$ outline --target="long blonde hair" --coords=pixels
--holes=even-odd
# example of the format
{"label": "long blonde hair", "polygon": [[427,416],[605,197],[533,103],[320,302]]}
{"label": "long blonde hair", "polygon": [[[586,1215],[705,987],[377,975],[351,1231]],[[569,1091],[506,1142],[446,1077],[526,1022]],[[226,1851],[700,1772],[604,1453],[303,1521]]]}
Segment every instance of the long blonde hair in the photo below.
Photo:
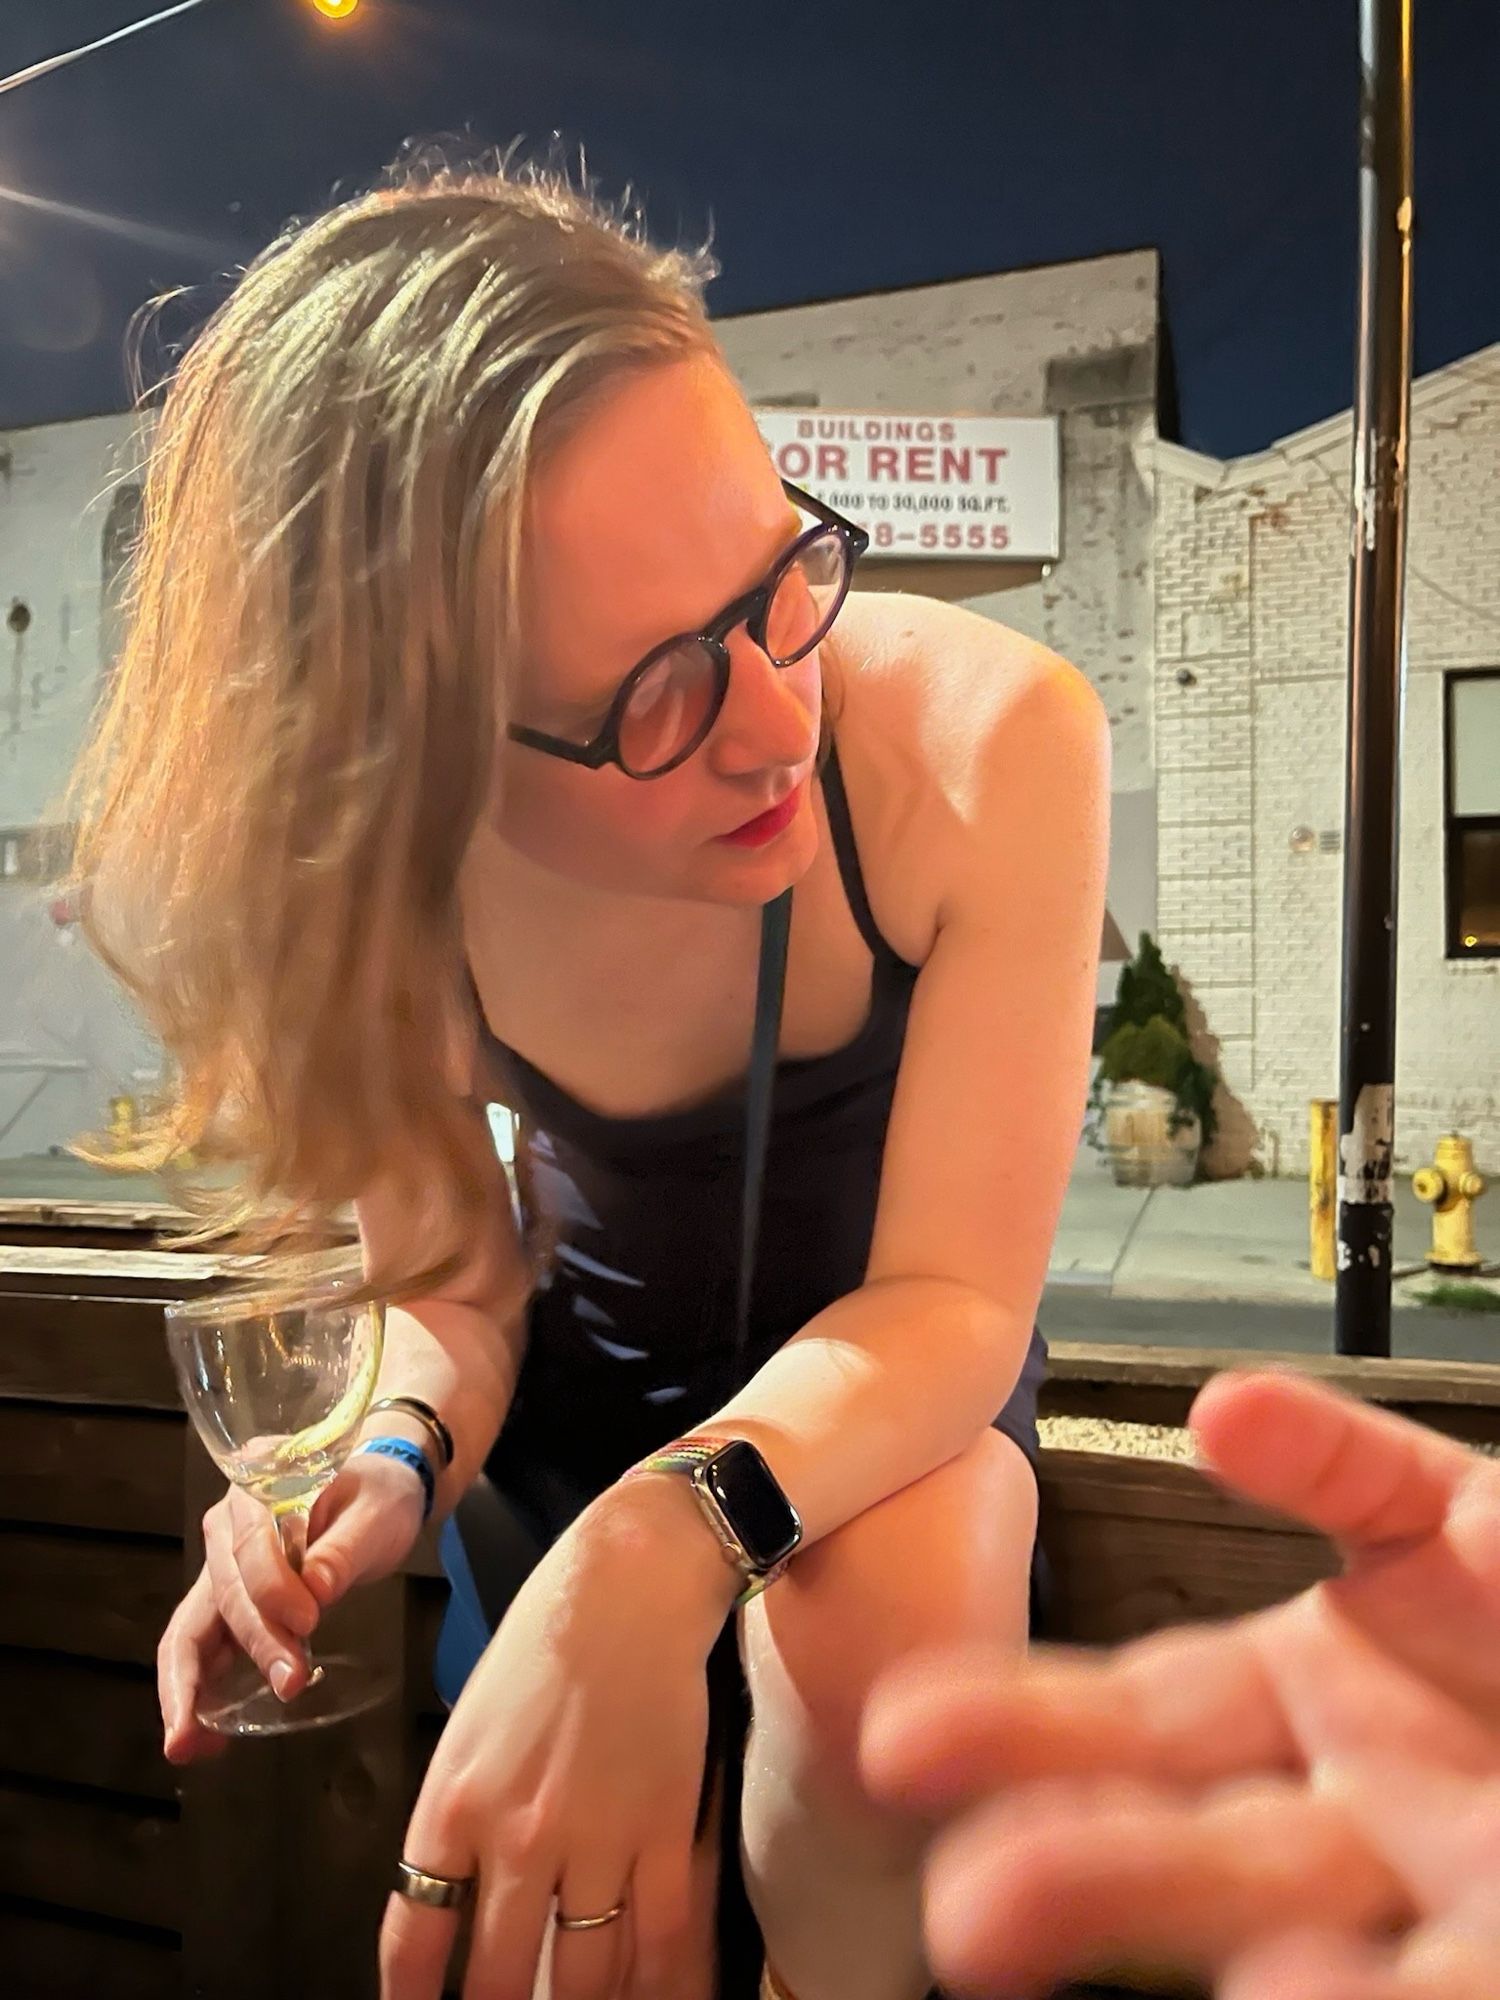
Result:
{"label": "long blonde hair", "polygon": [[706,345],[706,255],[653,248],[632,217],[606,210],[559,175],[498,162],[461,171],[429,163],[280,236],[249,268],[188,350],[162,400],[146,464],[142,531],[126,592],[123,650],[73,789],[77,876],[90,938],[123,979],[170,1055],[174,1086],[136,1151],[136,1164],[159,1167],[186,1147],[237,1166],[193,1240],[228,1231],[257,1248],[320,1236],[377,1175],[429,1230],[438,1187],[449,1239],[399,1245],[369,1288],[410,1296],[455,1269],[477,1217],[482,1127],[455,1093],[449,1051],[470,1000],[458,908],[459,866],[490,795],[516,645],[527,485],[540,455],[608,379]]}

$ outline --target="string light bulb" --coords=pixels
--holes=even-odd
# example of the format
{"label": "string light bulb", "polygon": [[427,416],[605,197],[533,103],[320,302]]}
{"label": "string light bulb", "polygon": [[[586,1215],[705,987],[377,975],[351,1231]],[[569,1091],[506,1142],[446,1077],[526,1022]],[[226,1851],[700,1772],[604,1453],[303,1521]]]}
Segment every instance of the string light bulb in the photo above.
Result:
{"label": "string light bulb", "polygon": [[343,19],[353,14],[360,0],[312,0],[312,4],[318,12],[331,19]]}

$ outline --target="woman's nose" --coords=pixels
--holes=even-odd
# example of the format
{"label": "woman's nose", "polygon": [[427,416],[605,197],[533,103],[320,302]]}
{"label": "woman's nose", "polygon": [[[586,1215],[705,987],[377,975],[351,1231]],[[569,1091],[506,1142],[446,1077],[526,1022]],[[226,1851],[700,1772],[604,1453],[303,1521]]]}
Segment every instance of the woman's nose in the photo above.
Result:
{"label": "woman's nose", "polygon": [[728,691],[709,744],[715,769],[723,776],[743,776],[770,766],[793,766],[807,761],[816,751],[820,721],[820,678],[815,654],[786,668],[777,668],[742,627],[728,639],[731,661]]}

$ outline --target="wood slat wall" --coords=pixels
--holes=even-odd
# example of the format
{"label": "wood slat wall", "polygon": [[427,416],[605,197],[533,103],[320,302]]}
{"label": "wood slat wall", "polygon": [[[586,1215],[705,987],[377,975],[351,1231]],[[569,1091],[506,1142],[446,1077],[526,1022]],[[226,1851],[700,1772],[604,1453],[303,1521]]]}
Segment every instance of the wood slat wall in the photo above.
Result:
{"label": "wood slat wall", "polygon": [[180,1946],[174,1935],[57,1914],[10,1899],[0,1900],[0,1940],[3,1946],[7,1992],[19,2000],[83,2000],[83,1996],[99,1996],[99,2000],[186,2000]]}
{"label": "wood slat wall", "polygon": [[0,1957],[7,1990],[37,2000],[96,1991],[148,2000],[183,2000],[183,1831],[176,1779],[161,1755],[153,1663],[160,1631],[181,1591],[184,1433],[162,1334],[160,1304],[136,1272],[101,1298],[98,1270],[78,1271],[76,1251],[46,1252],[0,1254],[0,1437],[0,1878],[8,1892],[0,1910]]}
{"label": "wood slat wall", "polygon": [[1087,1644],[1120,1642],[1171,1624],[1230,1616],[1276,1603],[1338,1568],[1332,1549],[1323,1538],[1225,1497],[1191,1466],[1054,1450],[1043,1454],[1041,1471],[1042,1539],[1054,1576],[1057,1638]]}
{"label": "wood slat wall", "polygon": [[[446,1592],[429,1542],[406,1575],[350,1601],[361,1647],[388,1648],[403,1661],[401,1701],[340,1728],[245,1745],[183,1774],[162,1760],[153,1668],[158,1636],[201,1556],[199,1521],[222,1484],[179,1411],[161,1326],[162,1303],[215,1281],[212,1260],[35,1241],[0,1251],[0,1882],[0,1989],[34,2000],[98,1991],[114,2000],[262,2000],[267,1992],[329,2000],[373,2000],[374,1936],[401,1833],[443,1716],[429,1671]],[[1135,1458],[1123,1453],[1047,1451],[1042,1462],[1043,1533],[1056,1578],[1055,1636],[1106,1643],[1185,1619],[1227,1615],[1279,1600],[1333,1566],[1322,1540],[1225,1497],[1189,1465]],[[1058,1345],[1043,1408],[1123,1424],[1181,1424],[1197,1387],[1233,1356]],[[1313,1370],[1464,1438],[1500,1437],[1500,1370],[1314,1362]]]}
{"label": "wood slat wall", "polygon": [[0,1780],[0,1876],[10,1893],[33,1901],[180,1932],[185,1911],[180,1818],[175,1804],[157,1810],[89,1788],[67,1791],[46,1785]]}

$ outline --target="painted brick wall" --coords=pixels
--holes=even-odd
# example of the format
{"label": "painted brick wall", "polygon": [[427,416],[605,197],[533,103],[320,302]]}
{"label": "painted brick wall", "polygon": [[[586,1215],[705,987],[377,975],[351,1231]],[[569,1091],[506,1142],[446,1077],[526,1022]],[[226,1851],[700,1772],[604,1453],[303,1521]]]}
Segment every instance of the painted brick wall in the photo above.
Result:
{"label": "painted brick wall", "polygon": [[[1305,1171],[1308,1099],[1337,1093],[1351,427],[1347,415],[1252,458],[1222,465],[1169,446],[1157,447],[1156,688],[1161,939],[1194,993],[1238,1108],[1218,1171],[1231,1171],[1252,1154],[1273,1171]],[[1500,348],[1424,378],[1413,396],[1408,607],[1408,691],[1403,760],[1397,1107],[1397,1164],[1418,1165],[1445,1129],[1467,1131],[1490,1166],[1500,1166],[1500,964],[1444,959],[1442,695],[1446,668],[1500,664]],[[1310,852],[1292,838],[1301,829],[1315,836]]]}

